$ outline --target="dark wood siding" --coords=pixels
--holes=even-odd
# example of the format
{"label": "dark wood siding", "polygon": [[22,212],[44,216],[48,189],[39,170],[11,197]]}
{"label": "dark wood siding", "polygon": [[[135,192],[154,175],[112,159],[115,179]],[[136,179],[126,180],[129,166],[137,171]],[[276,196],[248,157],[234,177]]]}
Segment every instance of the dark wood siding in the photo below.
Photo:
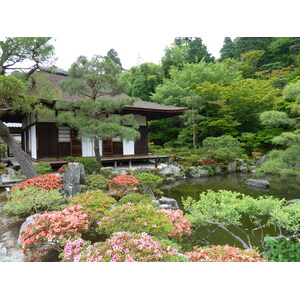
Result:
{"label": "dark wood siding", "polygon": [[68,156],[72,155],[71,154],[71,146],[69,142],[65,142],[63,143],[59,143],[59,157],[62,158]]}
{"label": "dark wood siding", "polygon": [[112,141],[110,140],[105,140],[107,141],[103,141],[103,156],[106,157],[111,157],[113,153],[112,145]]}
{"label": "dark wood siding", "polygon": [[82,146],[81,141],[77,139],[77,136],[75,131],[73,130],[71,130],[71,150],[69,155],[74,156],[82,156]]}
{"label": "dark wood siding", "polygon": [[37,135],[37,157],[40,158],[57,158],[58,156],[58,129],[56,125],[57,124],[47,123],[39,123],[36,125]]}
{"label": "dark wood siding", "polygon": [[113,142],[113,155],[118,156],[124,155],[123,154],[123,142]]}
{"label": "dark wood siding", "polygon": [[146,126],[141,126],[139,129],[140,134],[141,136],[139,140],[135,141],[135,155],[148,155],[148,127]]}

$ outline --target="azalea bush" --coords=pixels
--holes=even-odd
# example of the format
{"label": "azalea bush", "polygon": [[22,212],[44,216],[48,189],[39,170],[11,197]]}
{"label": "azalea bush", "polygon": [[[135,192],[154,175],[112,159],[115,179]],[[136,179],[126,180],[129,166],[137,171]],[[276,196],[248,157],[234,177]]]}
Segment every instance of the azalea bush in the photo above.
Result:
{"label": "azalea bush", "polygon": [[142,233],[140,232],[145,232],[153,236],[160,238],[168,238],[168,233],[174,231],[174,227],[172,226],[172,222],[168,219],[164,212],[157,212],[155,207],[149,204],[145,204],[141,203],[135,204],[130,203],[120,206],[116,206],[109,210],[105,212],[103,216],[98,223],[100,232],[105,233],[110,235],[115,232],[124,231]]}
{"label": "azalea bush", "polygon": [[54,174],[46,174],[39,177],[32,178],[22,182],[12,187],[12,191],[14,189],[19,189],[21,190],[27,187],[31,187],[34,186],[43,188],[47,190],[56,189],[62,189],[63,185],[62,183],[63,179],[61,177]]}
{"label": "azalea bush", "polygon": [[88,229],[89,224],[87,216],[82,207],[83,206],[75,205],[66,208],[60,211],[47,212],[42,214],[36,215],[33,223],[28,224],[25,229],[21,234],[20,239],[22,245],[21,250],[31,261],[42,261],[44,256],[47,255],[50,250],[54,249],[60,252],[63,250],[62,244],[64,239],[77,238],[81,236],[81,233]]}
{"label": "azalea bush", "polygon": [[60,210],[64,207],[63,202],[67,199],[57,190],[47,190],[43,188],[33,186],[31,187],[27,187],[23,189],[13,189],[8,198],[9,201],[6,204],[4,208],[5,213],[11,217],[24,218],[28,217],[28,216],[46,211]]}
{"label": "azalea bush", "polygon": [[161,184],[163,182],[163,178],[160,177],[156,175],[149,173],[142,173],[135,175],[135,176],[137,180],[138,180],[141,187],[144,192],[149,194],[153,194],[156,189],[160,183]]}
{"label": "azalea bush", "polygon": [[103,216],[104,212],[110,209],[116,202],[114,198],[107,196],[104,192],[100,190],[95,190],[97,191],[91,191],[83,193],[76,194],[76,195],[68,199],[69,202],[75,205],[80,205],[83,209],[84,211],[87,215],[89,219],[99,220]]}
{"label": "azalea bush", "polygon": [[102,190],[109,190],[110,186],[109,181],[103,176],[99,174],[92,174],[94,175],[90,175],[86,176],[85,180],[85,184],[83,188],[82,186],[82,191]]}
{"label": "azalea bush", "polygon": [[62,174],[63,173],[65,173],[68,167],[68,165],[67,164],[63,164],[58,170],[58,172]]}
{"label": "azalea bush", "polygon": [[146,233],[139,233],[117,232],[109,239],[104,242],[92,244],[82,239],[68,240],[65,245],[63,253],[61,255],[62,261],[67,262],[144,262],[176,262],[185,261],[183,256],[178,255],[178,250],[173,248],[164,242],[158,242]]}
{"label": "azalea bush", "polygon": [[259,253],[254,250],[245,250],[234,247],[227,245],[223,246],[219,245],[220,246],[210,247],[211,248],[205,247],[194,247],[193,252],[186,252],[185,254],[191,262],[264,262],[264,259],[260,257]]}
{"label": "azalea bush", "polygon": [[182,241],[182,237],[184,234],[189,235],[191,235],[191,223],[188,219],[184,217],[183,212],[182,210],[160,209],[162,210],[157,210],[157,212],[161,212],[165,214],[170,221],[171,221],[174,228],[174,230],[167,234],[171,237],[176,237],[181,241]]}
{"label": "azalea bush", "polygon": [[132,204],[141,203],[152,204],[152,198],[147,195],[138,193],[131,193],[122,197],[118,202],[119,205],[121,205],[129,203],[134,203]]}
{"label": "azalea bush", "polygon": [[139,185],[139,181],[133,175],[129,175],[121,174],[109,181],[110,184],[113,189],[117,190],[117,196],[120,197],[121,197],[132,190]]}

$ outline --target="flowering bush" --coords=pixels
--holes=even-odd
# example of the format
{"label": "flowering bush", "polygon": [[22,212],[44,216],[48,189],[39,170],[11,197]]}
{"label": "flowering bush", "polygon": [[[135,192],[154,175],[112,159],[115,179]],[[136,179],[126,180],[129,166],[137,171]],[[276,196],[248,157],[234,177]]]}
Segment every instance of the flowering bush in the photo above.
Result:
{"label": "flowering bush", "polygon": [[146,233],[136,234],[138,233],[118,232],[103,243],[98,243],[92,244],[81,239],[73,240],[75,241],[68,240],[65,245],[64,251],[61,255],[63,261],[68,262],[68,261],[79,262],[177,262],[184,261],[184,258],[178,254],[178,250],[173,248],[165,243],[156,241]]}
{"label": "flowering bush", "polygon": [[65,172],[68,167],[68,165],[67,164],[63,164],[58,170],[59,173],[65,173]]}
{"label": "flowering bush", "polygon": [[253,157],[261,156],[263,154],[260,152],[253,152],[251,153]]}
{"label": "flowering bush", "polygon": [[102,190],[109,190],[110,186],[109,181],[103,176],[99,174],[95,175],[90,175],[86,176],[85,181],[85,185],[82,189],[82,191]]}
{"label": "flowering bush", "polygon": [[198,161],[200,165],[206,165],[215,164],[216,162],[214,159],[204,158],[200,159]]}
{"label": "flowering bush", "polygon": [[23,189],[13,189],[9,196],[9,200],[6,204],[4,210],[9,216],[23,218],[27,217],[31,215],[47,211],[59,210],[63,208],[62,202],[66,199],[58,190],[48,190],[35,186],[27,187]]}
{"label": "flowering bush", "polygon": [[92,218],[93,219],[98,220],[103,216],[104,212],[112,207],[112,205],[116,203],[116,200],[113,198],[108,196],[103,192],[100,190],[96,190],[98,191],[93,191],[82,193],[77,194],[71,198],[68,199],[72,204],[77,205],[81,205],[85,213],[87,214],[88,218]]}
{"label": "flowering bush", "polygon": [[209,248],[195,247],[193,252],[188,252],[184,254],[189,258],[189,260],[193,262],[264,262],[264,261],[255,250],[244,250],[234,247],[227,245],[224,246],[217,246]]}
{"label": "flowering bush", "polygon": [[142,233],[140,232],[145,232],[153,236],[160,238],[168,238],[168,233],[173,231],[174,229],[170,220],[166,217],[165,213],[161,212],[156,212],[154,206],[141,203],[135,204],[130,203],[120,206],[115,206],[110,210],[105,212],[103,217],[98,223],[100,231],[107,234],[111,234],[115,232],[124,231]]}
{"label": "flowering bush", "polygon": [[110,183],[112,188],[116,189],[118,192],[117,196],[121,197],[125,194],[127,193],[135,187],[139,185],[139,181],[132,175],[128,175],[120,174],[108,182]]}
{"label": "flowering bush", "polygon": [[182,241],[182,236],[184,233],[188,235],[192,234],[191,233],[191,223],[188,219],[183,216],[183,212],[182,210],[160,209],[162,210],[157,210],[157,212],[163,212],[172,223],[173,226],[175,230],[169,233],[168,235],[172,237],[178,237],[179,240]]}
{"label": "flowering bush", "polygon": [[20,239],[22,246],[21,250],[24,254],[29,256],[29,260],[36,261],[41,261],[44,255],[46,255],[50,249],[55,249],[62,252],[62,242],[64,239],[68,239],[80,237],[80,233],[88,228],[89,223],[86,215],[80,205],[76,205],[68,207],[61,211],[48,212],[35,216],[34,222],[27,225],[25,229],[21,234]]}
{"label": "flowering bush", "polygon": [[54,174],[47,174],[42,176],[29,179],[20,183],[21,184],[16,185],[12,187],[12,190],[17,188],[21,190],[27,187],[30,187],[35,186],[43,188],[47,190],[56,189],[61,189],[63,186],[62,182],[62,178]]}

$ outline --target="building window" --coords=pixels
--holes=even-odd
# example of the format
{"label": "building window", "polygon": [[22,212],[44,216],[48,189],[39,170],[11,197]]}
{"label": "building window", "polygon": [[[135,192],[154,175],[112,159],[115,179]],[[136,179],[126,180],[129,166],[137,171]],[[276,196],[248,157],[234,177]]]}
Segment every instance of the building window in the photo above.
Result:
{"label": "building window", "polygon": [[71,140],[71,135],[70,128],[68,127],[59,127],[59,141],[60,143],[65,142],[63,143],[70,142]]}

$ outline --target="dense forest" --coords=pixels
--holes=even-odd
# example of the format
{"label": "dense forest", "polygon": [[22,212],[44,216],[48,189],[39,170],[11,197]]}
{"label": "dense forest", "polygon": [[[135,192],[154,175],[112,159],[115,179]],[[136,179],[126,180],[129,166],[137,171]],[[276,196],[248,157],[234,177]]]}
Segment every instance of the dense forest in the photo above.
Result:
{"label": "dense forest", "polygon": [[239,141],[248,154],[254,151],[266,153],[273,149],[280,149],[274,154],[277,158],[280,152],[288,148],[292,152],[288,156],[296,157],[299,150],[297,144],[300,140],[299,127],[300,103],[300,38],[294,37],[240,37],[233,39],[226,37],[220,52],[220,58],[216,59],[210,54],[200,37],[184,37],[175,39],[171,45],[165,48],[165,52],[160,64],[144,63],[123,72],[121,76],[127,94],[131,96],[161,104],[188,107],[189,109],[184,116],[151,122],[149,128],[151,142],[166,148],[187,146],[195,149],[202,146],[203,140],[209,137],[218,137],[224,135],[230,135]]}

